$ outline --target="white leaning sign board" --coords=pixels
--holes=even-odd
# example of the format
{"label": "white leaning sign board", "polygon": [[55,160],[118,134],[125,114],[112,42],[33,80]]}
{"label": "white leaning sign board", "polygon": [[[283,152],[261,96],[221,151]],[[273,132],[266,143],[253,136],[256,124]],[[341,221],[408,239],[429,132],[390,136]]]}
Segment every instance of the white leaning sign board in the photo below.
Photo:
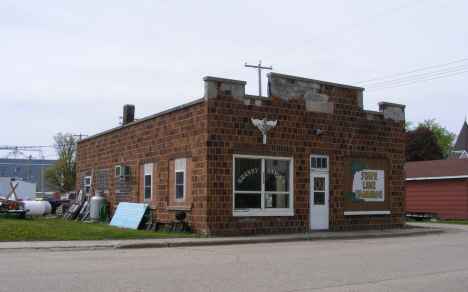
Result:
{"label": "white leaning sign board", "polygon": [[365,170],[356,172],[354,176],[353,186],[353,190],[356,194],[356,199],[364,200],[366,202],[383,202],[385,199],[385,174],[384,170],[369,170]]}

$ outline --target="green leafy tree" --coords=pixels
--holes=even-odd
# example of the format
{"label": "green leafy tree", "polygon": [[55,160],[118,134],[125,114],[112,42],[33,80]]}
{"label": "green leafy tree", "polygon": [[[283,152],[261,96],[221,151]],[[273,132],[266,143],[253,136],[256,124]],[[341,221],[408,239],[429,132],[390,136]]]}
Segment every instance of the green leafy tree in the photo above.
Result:
{"label": "green leafy tree", "polygon": [[450,157],[457,134],[448,131],[445,127],[442,127],[439,123],[435,123],[435,119],[430,119],[426,120],[422,123],[418,123],[418,128],[426,128],[432,131],[437,139],[437,144],[441,149],[442,154],[444,159],[446,159]]}
{"label": "green leafy tree", "polygon": [[55,163],[44,172],[45,187],[46,186],[52,189],[56,189],[60,192],[67,192],[75,189],[76,181],[76,141],[72,134],[67,133],[65,134],[59,133],[54,136],[54,147],[59,158]]}

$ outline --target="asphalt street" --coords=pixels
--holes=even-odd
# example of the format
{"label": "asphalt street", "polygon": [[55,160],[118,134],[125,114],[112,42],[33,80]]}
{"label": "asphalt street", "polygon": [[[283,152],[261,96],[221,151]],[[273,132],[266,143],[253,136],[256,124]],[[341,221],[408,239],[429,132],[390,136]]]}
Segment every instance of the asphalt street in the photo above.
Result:
{"label": "asphalt street", "polygon": [[47,249],[40,248],[0,249],[0,291],[220,291],[445,291],[466,291],[468,286],[468,227],[436,224],[436,228],[444,227],[445,233],[430,233],[420,236],[372,237],[247,244],[230,244],[165,248]]}

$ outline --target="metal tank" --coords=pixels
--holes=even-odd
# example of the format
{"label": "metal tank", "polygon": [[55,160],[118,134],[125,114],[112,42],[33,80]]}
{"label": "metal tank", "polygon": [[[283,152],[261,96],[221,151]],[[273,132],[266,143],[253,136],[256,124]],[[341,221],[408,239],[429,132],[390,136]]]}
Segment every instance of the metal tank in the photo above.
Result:
{"label": "metal tank", "polygon": [[40,201],[44,206],[45,207],[45,211],[44,211],[43,215],[47,215],[51,214],[52,208],[51,204],[49,203],[51,202],[45,201]]}
{"label": "metal tank", "polygon": [[91,198],[90,207],[90,218],[92,222],[102,222],[102,217],[99,213],[101,205],[106,203],[106,198],[102,196],[100,192],[96,192],[94,197]]}
{"label": "metal tank", "polygon": [[29,211],[24,214],[27,216],[41,216],[44,214],[45,210],[45,205],[40,201],[23,201],[24,205],[28,210]]}

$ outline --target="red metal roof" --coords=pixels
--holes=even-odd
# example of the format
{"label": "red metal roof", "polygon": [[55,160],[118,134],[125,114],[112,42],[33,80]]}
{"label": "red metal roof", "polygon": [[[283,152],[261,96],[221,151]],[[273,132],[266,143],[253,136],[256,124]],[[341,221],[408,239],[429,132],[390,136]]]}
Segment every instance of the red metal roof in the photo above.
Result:
{"label": "red metal roof", "polygon": [[448,160],[434,160],[430,161],[410,162],[406,162],[406,178],[438,177],[466,176],[468,176],[468,159],[450,159]]}

